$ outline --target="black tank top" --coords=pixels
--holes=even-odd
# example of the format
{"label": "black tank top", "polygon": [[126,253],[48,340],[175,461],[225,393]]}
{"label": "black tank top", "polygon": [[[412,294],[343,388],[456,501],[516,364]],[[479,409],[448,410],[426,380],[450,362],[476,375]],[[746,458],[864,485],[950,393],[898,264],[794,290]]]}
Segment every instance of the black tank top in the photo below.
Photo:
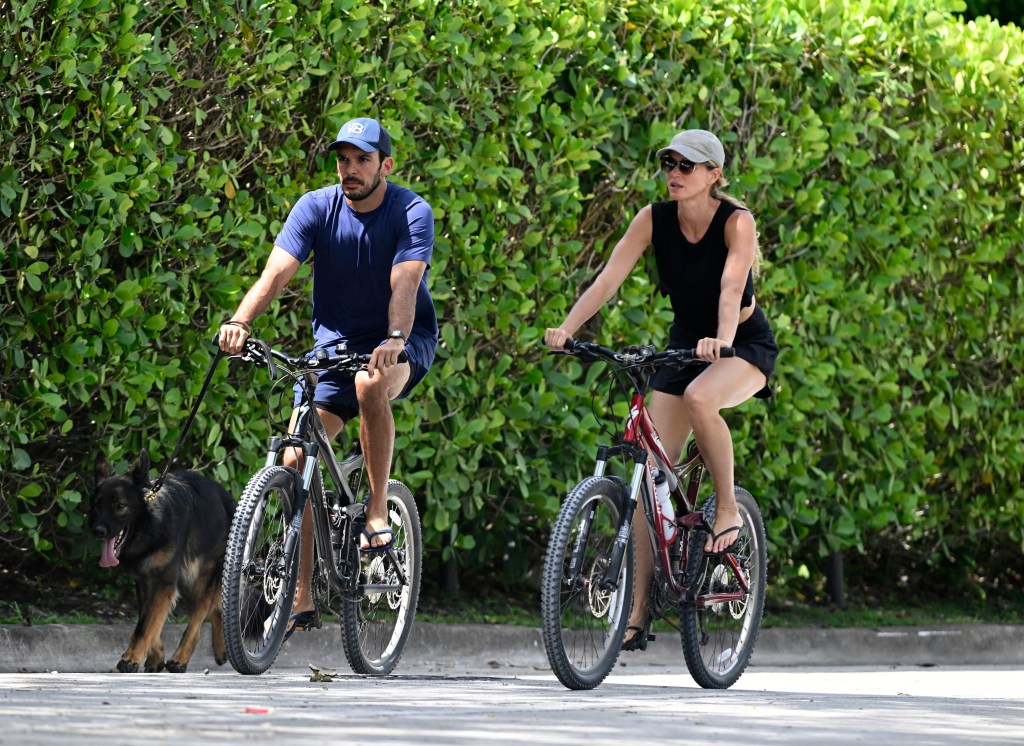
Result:
{"label": "black tank top", "polygon": [[[728,252],[724,236],[725,224],[734,211],[744,209],[722,199],[704,236],[695,244],[686,239],[679,225],[676,201],[652,203],[652,237],[661,293],[669,297],[675,316],[675,327],[695,338],[716,335],[717,331],[721,280]],[[752,273],[749,273],[741,298],[740,309],[752,305],[754,293]]]}

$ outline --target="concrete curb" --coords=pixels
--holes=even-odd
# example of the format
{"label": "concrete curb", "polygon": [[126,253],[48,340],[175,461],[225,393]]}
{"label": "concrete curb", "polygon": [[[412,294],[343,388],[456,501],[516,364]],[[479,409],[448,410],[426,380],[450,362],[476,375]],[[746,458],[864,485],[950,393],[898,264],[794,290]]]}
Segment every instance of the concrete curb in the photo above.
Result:
{"label": "concrete curb", "polygon": [[[1024,666],[1024,625],[967,625],[943,627],[892,627],[872,629],[762,628],[751,665],[756,667],[871,666]],[[540,629],[499,625],[445,625],[416,623],[399,669],[413,667],[444,671],[461,668],[502,670],[514,669],[549,670]],[[0,673],[53,671],[86,673],[113,671],[128,642],[134,625],[127,624],[102,625],[0,625]],[[282,650],[275,665],[279,668],[305,668],[310,662],[342,672],[348,670],[336,625],[319,631],[296,634]],[[676,633],[664,633],[651,643],[645,657],[668,662],[683,659]],[[207,625],[188,670],[215,669]],[[168,625],[162,638],[169,653],[173,651],[185,625]]]}

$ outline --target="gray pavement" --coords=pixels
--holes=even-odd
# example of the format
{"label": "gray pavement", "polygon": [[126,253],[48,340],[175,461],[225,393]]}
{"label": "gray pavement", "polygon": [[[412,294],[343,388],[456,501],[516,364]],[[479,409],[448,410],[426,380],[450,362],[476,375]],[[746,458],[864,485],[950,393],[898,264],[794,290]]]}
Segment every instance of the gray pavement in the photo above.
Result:
{"label": "gray pavement", "polygon": [[1002,670],[921,670],[906,672],[839,672],[817,669],[751,670],[730,690],[701,690],[688,677],[664,674],[612,675],[597,690],[581,692],[566,691],[551,675],[434,675],[410,673],[380,678],[346,675],[327,683],[311,682],[307,672],[276,670],[255,678],[220,672],[207,675],[0,674],[0,741],[6,746],[148,746],[155,743],[219,746],[233,743],[386,746],[494,746],[623,746],[696,742],[752,745],[893,744],[948,746],[1021,743],[1024,721],[1022,702],[1007,695],[1024,689],[1024,673]]}
{"label": "gray pavement", "polygon": [[[417,625],[396,675],[373,677],[351,675],[343,657],[338,626],[293,636],[270,672],[258,677],[237,675],[228,665],[217,669],[210,654],[207,630],[187,674],[111,674],[131,634],[131,625],[0,626],[0,742],[5,746],[93,746],[251,743],[451,746],[482,744],[516,746],[671,744],[695,740],[742,744],[919,744],[940,746],[1022,743],[1024,736],[1024,626],[1010,625],[862,630],[763,630],[751,666],[735,686],[725,691],[699,689],[688,675],[677,636],[664,634],[643,653],[624,653],[609,678],[594,691],[572,692],[559,684],[548,667],[539,630],[492,625]],[[328,682],[311,680],[309,664],[338,675]],[[173,648],[182,626],[165,629],[164,644]]]}
{"label": "gray pavement", "polygon": [[[762,628],[751,663],[751,667],[866,666],[1024,666],[1024,625],[969,625],[941,627],[889,627],[873,629]],[[453,670],[548,670],[548,666],[539,629],[498,625],[442,625],[415,623],[399,671],[413,664],[420,669]],[[35,672],[112,672],[130,639],[132,624],[0,626],[0,673]],[[285,645],[276,665],[283,668],[304,668],[308,663],[348,670],[340,644],[340,628],[328,625],[322,630],[298,633]],[[643,654],[624,654],[619,661],[627,667],[634,661],[647,660],[682,661],[681,647],[676,633],[663,633]],[[217,669],[212,659],[207,624],[189,670]],[[162,636],[167,650],[174,650],[184,626],[167,625]]]}

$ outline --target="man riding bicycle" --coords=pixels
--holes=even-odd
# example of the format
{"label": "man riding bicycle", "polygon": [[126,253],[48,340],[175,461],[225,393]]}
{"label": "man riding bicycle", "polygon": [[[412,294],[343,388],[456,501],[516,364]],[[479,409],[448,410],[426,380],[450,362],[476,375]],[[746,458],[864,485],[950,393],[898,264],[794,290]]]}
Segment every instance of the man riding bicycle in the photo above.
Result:
{"label": "man riding bicycle", "polygon": [[[312,325],[317,349],[345,342],[350,351],[373,354],[366,371],[351,377],[327,371],[319,379],[314,400],[329,439],[335,438],[349,420],[361,413],[359,434],[370,487],[361,552],[386,551],[393,539],[385,505],[395,437],[391,401],[404,397],[424,378],[434,359],[438,340],[437,318],[427,284],[434,241],[433,211],[428,203],[409,189],[386,182],[394,167],[390,135],[377,120],[359,117],[344,124],[327,150],[336,153],[338,185],[305,193],[294,206],[275,242],[263,273],[246,294],[232,318],[220,328],[220,348],[229,354],[238,354],[252,330],[251,322],[271,304],[310,255],[313,260]],[[287,638],[296,630],[319,627],[319,619],[310,594],[314,544],[309,514],[303,516],[299,578]],[[301,469],[301,455],[288,448],[283,465]],[[409,360],[398,361],[404,349]]]}

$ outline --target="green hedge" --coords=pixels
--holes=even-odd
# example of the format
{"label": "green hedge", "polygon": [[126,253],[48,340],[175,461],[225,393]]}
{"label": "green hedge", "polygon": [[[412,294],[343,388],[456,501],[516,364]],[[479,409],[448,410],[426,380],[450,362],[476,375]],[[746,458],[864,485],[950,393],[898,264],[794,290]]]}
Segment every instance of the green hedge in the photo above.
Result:
{"label": "green hedge", "polygon": [[[409,2],[376,7],[356,0],[281,3],[60,1],[6,5],[0,53],[4,68],[0,182],[0,336],[5,351],[0,372],[0,556],[6,564],[40,556],[67,563],[96,553],[82,521],[97,449],[124,464],[143,446],[164,465],[211,361],[210,334],[257,275],[289,208],[302,193],[336,179],[320,149],[344,119],[363,113],[380,117],[396,140],[396,180],[418,191],[434,206],[438,233],[431,283],[441,318],[442,345],[432,374],[399,412],[395,470],[420,498],[432,573],[445,558],[460,565],[464,582],[517,583],[538,567],[548,527],[568,487],[586,473],[602,433],[590,406],[598,372],[546,357],[538,341],[597,272],[633,212],[664,195],[652,152],[681,127],[702,126],[722,133],[734,190],[756,210],[766,260],[757,292],[782,344],[774,401],[750,403],[731,414],[739,477],[762,501],[777,572],[814,575],[822,557],[838,549],[895,554],[914,564],[971,556],[980,573],[990,544],[1018,550],[1024,541],[1022,275],[1024,255],[1021,32],[983,20],[966,25],[954,19],[961,2],[768,0],[759,4],[660,0],[651,3]],[[286,416],[264,373],[224,365],[180,460],[239,490],[261,459],[272,418]],[[585,333],[610,344],[664,341],[670,311],[640,271]],[[308,272],[304,269],[280,303],[257,322],[258,335],[294,351],[310,345]]]}

